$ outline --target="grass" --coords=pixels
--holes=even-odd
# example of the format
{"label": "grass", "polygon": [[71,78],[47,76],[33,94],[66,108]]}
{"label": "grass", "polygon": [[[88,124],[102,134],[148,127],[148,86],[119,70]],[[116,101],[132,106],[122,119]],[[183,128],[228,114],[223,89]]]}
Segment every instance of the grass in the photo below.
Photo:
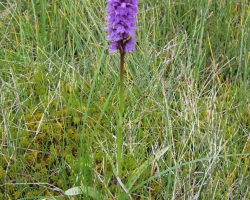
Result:
{"label": "grass", "polygon": [[[127,54],[125,58],[125,109],[123,126],[122,171],[122,180],[116,180],[116,138],[119,103],[119,54],[108,54],[108,46],[105,36],[105,1],[62,0],[22,1],[5,0],[0,3],[0,140],[0,199],[67,199],[71,197],[75,199],[116,199],[118,184],[120,185],[125,199],[250,199],[249,179],[250,149],[250,92],[249,88],[250,60],[250,5],[248,0],[236,1],[213,0],[209,1],[159,1],[153,0],[148,3],[140,2],[136,51],[132,54]],[[82,185],[82,191],[75,191],[76,196],[67,196],[64,191]]]}

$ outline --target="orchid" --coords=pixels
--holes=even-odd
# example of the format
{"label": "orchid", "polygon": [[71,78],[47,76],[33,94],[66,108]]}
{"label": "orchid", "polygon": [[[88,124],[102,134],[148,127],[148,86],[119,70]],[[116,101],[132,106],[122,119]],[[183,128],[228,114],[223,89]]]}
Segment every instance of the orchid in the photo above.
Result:
{"label": "orchid", "polygon": [[135,36],[135,29],[137,28],[136,23],[136,17],[138,9],[138,1],[136,0],[107,0],[108,8],[107,6],[108,17],[106,18],[108,25],[106,29],[108,32],[107,40],[111,41],[110,42],[109,49],[110,52],[115,52],[118,50],[125,53],[128,52],[132,52],[134,49],[134,45],[136,41]]}
{"label": "orchid", "polygon": [[[120,81],[119,104],[119,115],[117,137],[116,136],[117,146],[117,178],[120,180],[122,173],[122,138],[123,140],[122,133],[122,125],[124,109],[124,80],[123,82],[124,74],[124,65],[125,67],[124,59],[126,52],[133,52],[136,40],[135,36],[136,22],[136,17],[138,10],[138,0],[107,0],[108,8],[107,6],[108,17],[106,18],[108,26],[105,28],[108,32],[107,40],[110,41],[109,48],[109,52],[116,52],[118,49],[120,52]],[[122,188],[118,187],[118,199],[120,199],[121,189]]]}

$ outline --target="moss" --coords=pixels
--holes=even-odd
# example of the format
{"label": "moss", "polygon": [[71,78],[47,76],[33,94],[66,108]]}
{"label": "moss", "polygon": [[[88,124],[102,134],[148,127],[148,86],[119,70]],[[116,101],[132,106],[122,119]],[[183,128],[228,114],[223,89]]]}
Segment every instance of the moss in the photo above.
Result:
{"label": "moss", "polygon": [[63,132],[63,124],[59,122],[57,122],[56,125],[56,127],[59,132]]}
{"label": "moss", "polygon": [[30,166],[33,166],[36,162],[37,152],[34,151],[26,153],[25,158],[26,163]]}
{"label": "moss", "polygon": [[73,128],[71,128],[67,131],[66,136],[67,138],[73,141],[75,141],[75,128],[71,127]]}
{"label": "moss", "polygon": [[27,123],[26,125],[29,131],[30,130],[35,130],[35,123],[33,122],[29,122],[31,123]]}
{"label": "moss", "polygon": [[94,159],[96,164],[101,163],[103,159],[103,152],[101,150],[97,150],[94,155]]}
{"label": "moss", "polygon": [[47,168],[42,168],[41,171],[40,171],[43,176],[46,175],[47,177],[47,172],[48,172]]}
{"label": "moss", "polygon": [[41,131],[44,133],[46,133],[50,132],[50,129],[48,124],[46,123],[42,123],[41,127]]}
{"label": "moss", "polygon": [[[100,148],[100,144],[96,142],[92,144],[88,144],[89,140],[98,120],[107,97],[104,91],[100,90],[97,94],[93,96],[88,112],[87,124],[84,124],[84,118],[90,87],[86,84],[82,87],[73,81],[68,83],[62,78],[60,82],[59,94],[57,90],[53,91],[54,83],[49,82],[55,79],[55,73],[45,73],[47,67],[40,67],[28,71],[29,77],[28,83],[23,87],[22,94],[27,93],[20,102],[23,102],[23,114],[21,119],[19,119],[20,115],[12,114],[11,119],[13,119],[12,123],[16,123],[21,120],[20,130],[12,128],[11,132],[19,134],[14,135],[19,148],[16,149],[18,156],[12,161],[11,166],[8,171],[7,181],[15,180],[20,181],[24,181],[47,182],[57,187],[61,188],[70,187],[76,183],[78,170],[78,165],[79,161],[77,155],[80,137],[84,137],[84,142],[81,149],[83,154],[88,154],[91,159],[94,158],[93,163],[94,170],[101,174],[107,183],[110,181],[113,174],[111,167],[110,161],[105,159],[105,154]],[[153,144],[160,146],[164,144],[166,137],[162,132],[162,127],[165,123],[162,119],[161,112],[155,111],[155,102],[149,102],[144,109],[142,114],[140,107],[135,109],[132,118],[132,124],[135,128],[139,127],[138,131],[133,136],[135,143],[140,142],[133,151],[134,155],[129,152],[124,155],[124,169],[122,173],[125,179],[128,174],[132,174],[137,167],[137,161],[143,158],[147,158],[148,154],[152,153]],[[116,120],[112,118],[114,110],[114,103],[118,98],[114,96],[107,109],[99,127],[97,133],[100,140],[107,149],[115,148],[114,138],[111,132],[116,128],[110,123]],[[177,132],[183,132],[183,128],[187,122],[181,117],[176,114],[181,113],[182,106],[178,100],[172,102],[169,115],[172,121],[173,135],[175,149],[178,157],[178,152],[182,151],[185,146],[192,145],[182,140],[182,136]],[[38,187],[31,185],[17,186],[8,186],[8,193],[12,195],[9,199],[40,195],[53,194],[57,195],[59,193],[51,191],[44,186]],[[223,134],[224,140],[229,140],[237,129],[236,124],[230,123],[236,119],[235,114],[238,110],[232,109],[229,114],[231,119],[227,119],[222,122],[220,127],[225,127]],[[200,121],[199,131],[205,134],[205,128],[209,122],[208,111],[206,105],[207,101],[201,98],[199,102],[200,113],[198,113]],[[240,124],[248,131],[250,122],[250,116],[247,109],[244,110],[237,116]],[[4,157],[0,155],[0,182],[4,180],[6,169],[8,165],[8,156]],[[96,185],[100,186],[98,181],[93,182],[95,175],[92,168],[87,168],[85,172],[88,176],[84,178],[89,185]],[[218,113],[226,111],[228,106],[224,103],[233,101],[234,92],[225,98],[215,111]],[[157,199],[157,196],[162,189],[158,183],[152,181],[147,186],[153,189],[151,191],[152,199]],[[196,157],[201,157],[200,152],[201,148],[198,144],[203,143],[199,134],[195,134],[191,139],[197,145]],[[249,158],[242,158],[244,173],[246,177],[249,170]],[[137,183],[147,179],[152,176],[151,171],[147,170],[141,176]],[[188,176],[192,170],[187,166],[180,169],[180,171],[184,177]],[[250,152],[250,145],[247,144],[246,136],[241,142],[245,152]],[[115,181],[111,181],[109,188],[112,193],[116,194],[117,184]],[[134,104],[133,96],[128,95],[125,103],[133,108]],[[142,95],[133,88],[133,92],[136,98]],[[138,193],[149,192],[145,188],[138,189]],[[190,158],[188,154],[183,157],[183,162]],[[4,137],[4,133],[0,126],[0,136]],[[3,149],[3,154],[9,155],[7,149]],[[229,183],[233,182],[229,174],[227,178]],[[189,112],[189,117],[192,118],[193,112]],[[28,151],[20,148],[28,148],[33,151]],[[24,83],[20,79],[19,83]],[[83,123],[85,128],[83,132]],[[123,138],[127,139],[127,135]],[[167,160],[171,160],[170,156]],[[116,153],[111,151],[109,153]]]}
{"label": "moss", "polygon": [[54,183],[58,182],[59,178],[60,177],[56,175],[52,175],[51,178],[52,182]]}
{"label": "moss", "polygon": [[162,190],[162,187],[159,182],[154,181],[150,183],[150,188],[153,190],[150,192],[152,196],[152,198],[156,199],[156,198],[161,190]]}
{"label": "moss", "polygon": [[79,117],[73,117],[73,121],[74,125],[75,125],[79,124],[81,120],[80,119]]}
{"label": "moss", "polygon": [[2,166],[0,166],[0,182],[4,183],[2,182],[4,182],[5,172]]}
{"label": "moss", "polygon": [[66,161],[67,162],[71,164],[73,159],[73,156],[70,154],[66,154],[64,157]]}
{"label": "moss", "polygon": [[[250,159],[250,158],[248,157],[244,159],[244,167],[245,165],[244,170],[244,176],[248,176],[249,174]],[[250,148],[249,147],[249,151],[246,152],[250,152]]]}
{"label": "moss", "polygon": [[37,112],[39,113],[35,113],[34,118],[36,121],[40,121],[42,119],[43,115],[43,113]]}
{"label": "moss", "polygon": [[117,186],[113,184],[110,186],[109,185],[109,189],[112,194],[115,194],[116,192]]}
{"label": "moss", "polygon": [[131,171],[135,169],[136,169],[137,165],[137,163],[133,155],[129,154],[131,155],[128,155],[128,156],[124,158],[124,162],[123,163],[125,164],[123,164],[126,170]]}
{"label": "moss", "polygon": [[57,183],[56,183],[59,188],[63,188],[64,182],[61,178],[57,180]]}
{"label": "moss", "polygon": [[42,176],[40,172],[36,172],[35,174],[34,172],[34,178],[37,180],[39,180],[41,177]]}
{"label": "moss", "polygon": [[40,171],[42,168],[43,167],[41,163],[36,163],[34,169]]}
{"label": "moss", "polygon": [[15,199],[19,199],[22,193],[22,192],[18,190],[19,191],[15,191],[13,194],[13,196]]}
{"label": "moss", "polygon": [[20,140],[20,147],[25,148],[27,148],[30,144],[30,139],[26,137],[22,137]]}

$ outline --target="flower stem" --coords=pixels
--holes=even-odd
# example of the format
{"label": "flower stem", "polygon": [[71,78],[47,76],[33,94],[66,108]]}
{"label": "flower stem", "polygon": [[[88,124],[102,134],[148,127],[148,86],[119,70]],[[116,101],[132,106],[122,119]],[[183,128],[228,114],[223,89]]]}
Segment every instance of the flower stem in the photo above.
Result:
{"label": "flower stem", "polygon": [[[120,179],[121,178],[122,170],[122,142],[123,144],[122,137],[122,126],[123,122],[124,104],[124,61],[125,53],[122,51],[120,51],[120,82],[119,101],[119,119],[118,123],[117,142],[117,175]],[[118,187],[118,197],[120,192],[120,187]]]}

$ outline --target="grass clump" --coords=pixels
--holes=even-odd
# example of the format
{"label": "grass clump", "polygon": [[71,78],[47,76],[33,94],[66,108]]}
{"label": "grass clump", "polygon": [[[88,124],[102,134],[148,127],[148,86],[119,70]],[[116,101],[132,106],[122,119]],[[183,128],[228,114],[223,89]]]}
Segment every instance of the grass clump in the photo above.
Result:
{"label": "grass clump", "polygon": [[[119,60],[117,54],[109,55],[105,38],[105,5],[103,1],[78,1],[74,0],[46,1],[13,1],[7,0],[0,3],[0,107],[0,199],[57,198],[68,198],[64,191],[75,186],[84,186],[86,192],[76,198],[96,198],[100,195],[105,198],[115,199],[117,195],[117,185],[121,184],[125,199],[194,199],[211,197],[211,199],[249,199],[249,133],[250,129],[249,52],[250,45],[249,34],[250,25],[249,10],[250,6],[247,0],[239,1],[159,1],[141,2],[139,10],[136,52],[126,56],[125,77],[125,108],[123,130],[122,181],[116,180],[116,142],[118,99],[118,73]],[[169,150],[158,158],[159,153],[166,148]],[[85,196],[90,190],[90,197]],[[99,194],[91,193],[96,190]]]}

